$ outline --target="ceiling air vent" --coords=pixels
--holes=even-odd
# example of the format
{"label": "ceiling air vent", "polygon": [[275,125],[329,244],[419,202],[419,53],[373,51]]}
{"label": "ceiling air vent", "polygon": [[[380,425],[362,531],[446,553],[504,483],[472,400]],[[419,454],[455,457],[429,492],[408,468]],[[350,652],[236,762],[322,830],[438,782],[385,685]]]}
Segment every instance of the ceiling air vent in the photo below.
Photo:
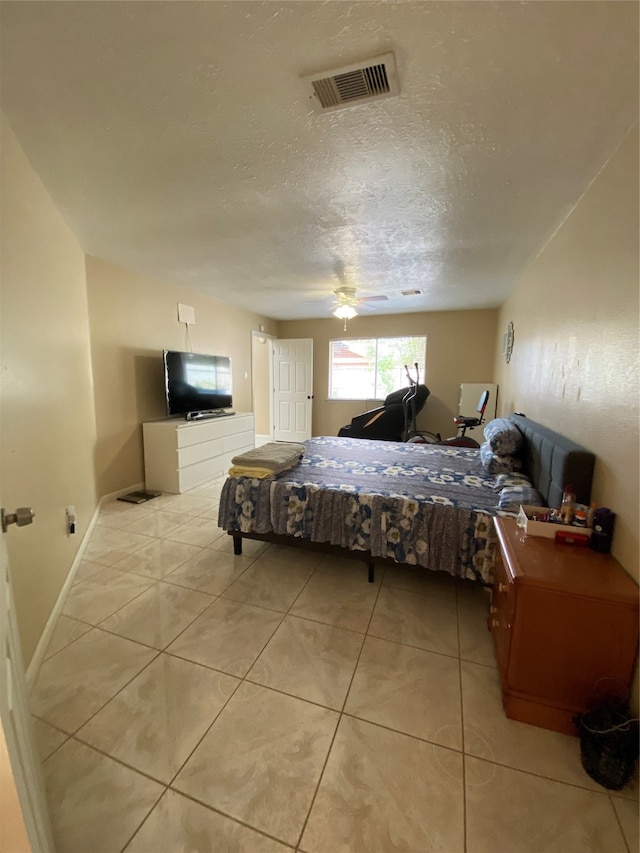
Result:
{"label": "ceiling air vent", "polygon": [[359,63],[328,72],[307,75],[302,78],[310,84],[312,90],[310,97],[316,111],[323,112],[344,108],[350,106],[399,94],[399,86],[394,56],[391,52]]}

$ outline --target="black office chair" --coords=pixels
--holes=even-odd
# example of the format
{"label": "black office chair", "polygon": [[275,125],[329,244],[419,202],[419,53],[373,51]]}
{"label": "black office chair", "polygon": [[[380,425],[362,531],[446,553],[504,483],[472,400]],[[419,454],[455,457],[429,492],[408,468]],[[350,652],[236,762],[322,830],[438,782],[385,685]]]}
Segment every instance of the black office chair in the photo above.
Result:
{"label": "black office chair", "polygon": [[480,425],[484,422],[484,416],[490,394],[489,390],[485,390],[481,394],[477,408],[478,416],[467,417],[463,416],[458,416],[454,417],[454,423],[458,428],[460,437],[464,437],[467,429],[472,429]]}
{"label": "black office chair", "polygon": [[484,416],[488,401],[490,392],[486,390],[481,394],[477,408],[477,416],[457,416],[453,418],[454,423],[458,429],[458,433],[454,437],[439,441],[438,444],[444,445],[477,448],[481,445],[479,442],[469,436],[465,435],[467,429],[473,429],[484,422]]}
{"label": "black office chair", "polygon": [[375,440],[394,441],[401,442],[405,440],[406,426],[406,404],[402,402],[410,393],[412,401],[412,405],[417,413],[423,408],[430,393],[426,385],[413,385],[394,391],[385,398],[383,405],[354,417],[349,425],[343,426],[339,431],[338,436]]}

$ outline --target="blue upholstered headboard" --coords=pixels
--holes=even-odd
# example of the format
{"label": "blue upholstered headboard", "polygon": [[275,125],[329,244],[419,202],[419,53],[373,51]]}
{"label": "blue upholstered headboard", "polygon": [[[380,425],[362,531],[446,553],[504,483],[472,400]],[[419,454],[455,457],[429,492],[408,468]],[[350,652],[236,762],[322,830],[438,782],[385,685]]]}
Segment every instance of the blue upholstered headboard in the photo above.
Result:
{"label": "blue upholstered headboard", "polygon": [[574,487],[577,502],[589,505],[590,501],[595,455],[580,445],[533,421],[522,415],[513,413],[508,418],[515,423],[525,439],[522,454],[524,470],[550,507],[560,507],[563,490],[569,483]]}

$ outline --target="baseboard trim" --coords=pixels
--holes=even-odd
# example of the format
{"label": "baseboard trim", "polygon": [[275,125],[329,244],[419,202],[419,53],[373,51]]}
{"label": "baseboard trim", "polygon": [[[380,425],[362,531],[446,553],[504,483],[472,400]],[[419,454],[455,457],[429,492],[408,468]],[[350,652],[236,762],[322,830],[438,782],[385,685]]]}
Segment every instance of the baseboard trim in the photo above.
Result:
{"label": "baseboard trim", "polygon": [[58,619],[62,612],[63,606],[76,574],[79,565],[83,558],[85,549],[96,524],[100,509],[105,502],[115,499],[124,494],[141,489],[145,487],[143,482],[128,487],[105,495],[99,500],[74,558],[65,581],[56,600],[25,674],[26,687],[28,693],[33,689],[46,653],[51,637]]}

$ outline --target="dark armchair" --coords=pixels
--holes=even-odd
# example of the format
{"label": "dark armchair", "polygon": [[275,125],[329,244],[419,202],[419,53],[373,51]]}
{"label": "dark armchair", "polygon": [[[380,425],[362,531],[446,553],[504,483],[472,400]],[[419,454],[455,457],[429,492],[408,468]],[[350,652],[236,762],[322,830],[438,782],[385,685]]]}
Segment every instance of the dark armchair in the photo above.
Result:
{"label": "dark armchair", "polygon": [[[343,426],[339,431],[338,435],[342,437],[348,437],[402,442],[406,428],[405,419],[407,415],[402,401],[412,389],[412,385],[393,392],[386,397],[382,406],[368,411],[354,417],[349,425]],[[415,410],[417,414],[423,407],[430,393],[428,387],[420,383],[417,387],[417,392],[415,400]]]}

